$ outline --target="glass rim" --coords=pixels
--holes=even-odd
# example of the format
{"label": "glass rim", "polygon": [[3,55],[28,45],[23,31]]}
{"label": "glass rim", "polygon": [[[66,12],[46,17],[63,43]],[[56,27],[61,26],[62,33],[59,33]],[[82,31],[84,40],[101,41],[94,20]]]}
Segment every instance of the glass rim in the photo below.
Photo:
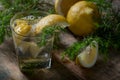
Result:
{"label": "glass rim", "polygon": [[49,13],[45,11],[21,11],[23,12],[18,12],[14,15],[13,16],[10,20],[10,27],[12,24],[12,22],[18,15],[23,14],[36,13],[42,13],[48,15],[49,15]]}
{"label": "glass rim", "polygon": [[[41,13],[47,15],[45,16],[49,15],[49,13],[44,11],[33,11],[35,12],[29,11],[24,11],[16,13],[11,19],[10,22],[10,27],[13,32],[18,35],[22,37],[40,37],[41,32],[40,34],[30,36],[26,35],[22,35],[16,32],[12,26],[13,24],[11,23],[13,23],[15,18],[19,15],[23,14],[28,14],[29,15],[31,13],[39,13],[40,14]],[[29,12],[30,12],[30,13],[29,14]],[[27,16],[28,15],[26,15],[26,16]],[[34,16],[34,15],[33,14],[33,16]],[[39,14],[39,16],[40,16],[40,15]],[[23,15],[23,17],[24,17],[24,16]]]}

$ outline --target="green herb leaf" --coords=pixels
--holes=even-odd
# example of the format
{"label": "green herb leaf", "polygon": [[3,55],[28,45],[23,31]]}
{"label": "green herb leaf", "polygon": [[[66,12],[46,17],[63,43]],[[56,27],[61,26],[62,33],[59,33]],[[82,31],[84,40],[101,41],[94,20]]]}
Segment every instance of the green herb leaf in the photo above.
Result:
{"label": "green herb leaf", "polygon": [[[39,7],[43,4],[39,3],[44,1],[42,0],[0,0],[0,3],[4,6],[4,10],[0,11],[0,31],[1,29],[0,33],[1,37],[0,35],[1,43],[4,41],[5,37],[6,36],[11,35],[11,32],[7,32],[9,31],[7,30],[10,26],[10,20],[17,12],[28,11],[37,11],[35,10],[39,11],[41,9]],[[51,9],[51,14],[53,12]]]}
{"label": "green herb leaf", "polygon": [[41,33],[40,34],[41,40],[38,44],[39,46],[43,46],[46,45],[46,42],[49,37],[57,37],[59,32],[62,31],[66,31],[59,25],[54,25],[50,26],[46,26],[45,29],[44,27]]}

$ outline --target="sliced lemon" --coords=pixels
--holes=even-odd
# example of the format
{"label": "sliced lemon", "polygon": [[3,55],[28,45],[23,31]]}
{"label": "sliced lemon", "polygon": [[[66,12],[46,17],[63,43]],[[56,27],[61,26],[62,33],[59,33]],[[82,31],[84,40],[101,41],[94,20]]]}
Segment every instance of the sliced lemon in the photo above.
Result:
{"label": "sliced lemon", "polygon": [[26,54],[30,54],[28,55],[34,58],[36,58],[38,55],[40,51],[40,47],[34,42],[25,42],[23,40],[19,46],[19,48],[24,55]]}
{"label": "sliced lemon", "polygon": [[26,20],[18,19],[14,21],[14,30],[16,33],[20,35],[25,36],[30,32],[31,28],[31,27]]}
{"label": "sliced lemon", "polygon": [[31,27],[26,20],[20,19],[16,19],[13,24],[13,28],[15,32],[13,36],[14,40],[16,45],[19,45],[24,36],[27,36],[29,33],[31,29]]}
{"label": "sliced lemon", "polygon": [[69,25],[65,18],[63,16],[55,14],[50,14],[52,15],[49,15],[43,18],[36,24],[35,33],[37,34],[41,32],[43,28],[47,26],[51,26],[57,24],[61,24],[63,28],[64,26],[65,28],[68,24]]}
{"label": "sliced lemon", "polygon": [[41,49],[40,48],[35,42],[31,42],[30,45],[30,52],[33,58],[36,58],[40,52]]}
{"label": "sliced lemon", "polygon": [[30,47],[30,43],[28,42],[26,42],[22,41],[20,45],[19,43],[19,46],[16,46],[19,48],[23,55],[24,54],[25,55],[27,53],[31,54],[30,53],[29,51]]}
{"label": "sliced lemon", "polygon": [[96,62],[98,54],[98,45],[96,41],[93,41],[90,45],[85,48],[86,49],[82,51],[76,58],[76,64],[80,64],[82,66],[86,68],[89,68],[93,66]]}
{"label": "sliced lemon", "polygon": [[66,16],[68,12],[68,11],[72,5],[81,0],[56,0],[55,3],[55,10],[57,13],[66,17]]}
{"label": "sliced lemon", "polygon": [[88,35],[93,32],[95,32],[93,31],[97,28],[96,25],[98,23],[99,17],[99,13],[97,7],[94,3],[87,1],[80,1],[76,3],[69,9],[67,16],[67,21],[69,22],[70,26],[68,28],[76,35],[80,36],[84,36]]}

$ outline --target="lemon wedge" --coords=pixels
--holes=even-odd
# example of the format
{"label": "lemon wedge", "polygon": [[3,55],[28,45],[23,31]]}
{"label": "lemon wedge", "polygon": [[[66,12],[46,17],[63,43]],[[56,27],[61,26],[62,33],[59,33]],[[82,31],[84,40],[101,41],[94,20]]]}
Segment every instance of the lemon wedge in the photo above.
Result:
{"label": "lemon wedge", "polygon": [[22,41],[21,44],[20,43],[18,47],[21,52],[21,54],[25,54],[27,52],[28,54],[28,51],[30,55],[30,52],[29,51],[31,43]]}
{"label": "lemon wedge", "polygon": [[68,11],[72,5],[81,0],[55,0],[55,10],[57,13],[66,17],[66,14],[67,16]]}
{"label": "lemon wedge", "polygon": [[98,24],[99,16],[99,12],[96,5],[94,3],[87,1],[80,1],[76,3],[69,9],[67,16],[67,21],[69,22],[70,26],[68,28],[76,35],[80,36],[84,36],[88,35],[93,32],[94,32],[94,29],[95,31],[97,27],[96,26],[97,22]]}
{"label": "lemon wedge", "polygon": [[76,58],[76,64],[78,64],[82,66],[82,67],[89,68],[93,66],[94,66],[94,65],[96,62],[98,54],[98,45],[96,41],[92,41],[91,44],[86,47]]}
{"label": "lemon wedge", "polygon": [[14,21],[14,30],[16,33],[20,35],[25,36],[30,32],[31,28],[31,27],[26,20],[18,19]]}
{"label": "lemon wedge", "polygon": [[61,24],[61,27],[65,27],[69,25],[66,19],[64,19],[66,18],[62,16],[57,14],[51,14],[47,16],[42,18],[36,25],[35,32],[35,34],[41,33],[42,29],[47,26],[51,26],[57,24]]}
{"label": "lemon wedge", "polygon": [[30,47],[30,52],[33,58],[36,58],[39,54],[41,49],[35,42],[31,42],[29,43]]}
{"label": "lemon wedge", "polygon": [[34,42],[25,42],[23,40],[19,46],[19,48],[22,53],[22,54],[26,55],[25,54],[34,58],[36,58],[38,55],[40,51],[40,47]]}
{"label": "lemon wedge", "polygon": [[19,45],[20,44],[22,39],[23,39],[23,37],[28,35],[30,32],[31,28],[30,24],[29,26],[27,20],[20,19],[16,19],[13,23],[13,27],[14,31],[15,32],[13,36],[15,44],[15,45]]}

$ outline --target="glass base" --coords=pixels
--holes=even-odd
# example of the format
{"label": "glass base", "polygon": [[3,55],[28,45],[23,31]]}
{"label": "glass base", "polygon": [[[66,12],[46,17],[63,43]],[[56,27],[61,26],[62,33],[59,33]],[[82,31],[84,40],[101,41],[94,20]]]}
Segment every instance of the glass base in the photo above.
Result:
{"label": "glass base", "polygon": [[49,59],[33,59],[21,60],[19,64],[21,69],[27,69],[28,71],[28,69],[32,70],[41,69],[47,69],[51,68],[51,58]]}

